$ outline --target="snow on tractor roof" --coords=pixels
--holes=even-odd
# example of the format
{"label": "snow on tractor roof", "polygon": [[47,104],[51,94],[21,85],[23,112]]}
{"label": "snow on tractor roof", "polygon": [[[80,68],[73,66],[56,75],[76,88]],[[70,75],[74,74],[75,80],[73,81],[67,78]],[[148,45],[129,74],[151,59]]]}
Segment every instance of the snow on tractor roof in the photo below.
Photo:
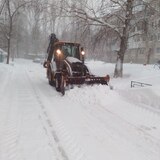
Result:
{"label": "snow on tractor roof", "polygon": [[67,44],[76,45],[80,45],[80,43],[74,42],[61,41],[57,42],[53,45],[59,45],[57,44],[62,45],[63,43],[63,45]]}

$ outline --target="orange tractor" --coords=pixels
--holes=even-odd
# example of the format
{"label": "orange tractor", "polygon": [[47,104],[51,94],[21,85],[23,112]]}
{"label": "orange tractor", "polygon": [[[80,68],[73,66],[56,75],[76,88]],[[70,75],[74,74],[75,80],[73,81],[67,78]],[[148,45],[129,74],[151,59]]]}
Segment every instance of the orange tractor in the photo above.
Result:
{"label": "orange tractor", "polygon": [[58,40],[54,34],[52,34],[51,37],[50,43],[48,49],[48,55],[47,59],[44,63],[44,67],[47,68],[47,76],[49,84],[55,86],[56,90],[60,92],[61,92],[64,96],[66,87],[70,85],[93,84],[99,84],[108,85],[108,83],[110,79],[109,74],[104,77],[98,77],[91,74],[88,69],[84,62],[84,58],[85,54],[83,47],[82,46],[81,48],[79,43],[63,42],[58,41]]}

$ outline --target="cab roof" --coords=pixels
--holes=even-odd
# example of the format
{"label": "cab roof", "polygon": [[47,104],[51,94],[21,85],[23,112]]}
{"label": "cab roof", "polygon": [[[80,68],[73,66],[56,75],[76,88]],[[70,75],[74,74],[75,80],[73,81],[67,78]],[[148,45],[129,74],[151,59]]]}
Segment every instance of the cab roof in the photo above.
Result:
{"label": "cab roof", "polygon": [[79,47],[80,43],[74,42],[61,41],[60,41],[57,42],[53,45],[65,45],[65,44],[78,45]]}

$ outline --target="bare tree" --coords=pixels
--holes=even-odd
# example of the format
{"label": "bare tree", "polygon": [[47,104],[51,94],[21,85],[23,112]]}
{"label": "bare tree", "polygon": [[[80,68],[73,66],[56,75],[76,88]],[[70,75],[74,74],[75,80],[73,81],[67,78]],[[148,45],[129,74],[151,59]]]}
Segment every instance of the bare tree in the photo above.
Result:
{"label": "bare tree", "polygon": [[25,6],[28,2],[22,1],[18,2],[20,3],[15,3],[15,2],[10,0],[6,0],[5,3],[5,9],[4,7],[6,14],[7,12],[7,16],[5,22],[6,23],[1,24],[1,27],[7,40],[7,51],[8,53],[7,58],[7,62],[5,63],[9,64],[9,62],[11,51],[10,53],[11,49],[11,40],[13,36],[14,24],[17,14],[20,9],[21,8]]}
{"label": "bare tree", "polygon": [[120,48],[118,52],[117,53],[117,61],[114,73],[114,77],[122,77],[123,73],[123,62],[125,53],[127,48],[129,35],[130,26],[130,22],[132,17],[133,1],[134,0],[127,0],[125,10],[125,14],[124,25],[122,29],[122,33],[120,37]]}
{"label": "bare tree", "polygon": [[57,7],[58,5],[56,0],[51,1],[47,0],[32,0],[32,2],[30,6],[26,9],[26,12],[28,24],[28,29],[30,37],[30,52],[34,52],[32,53],[37,54],[40,52],[45,52],[45,50],[47,47],[47,39],[51,32],[55,32],[56,24],[56,20],[59,15],[59,11],[60,7],[59,8]]}
{"label": "bare tree", "polygon": [[[134,0],[125,0],[127,1],[121,0],[111,0],[111,1],[110,5],[107,1],[102,0],[101,3],[99,1],[100,7],[95,9],[86,5],[89,3],[84,3],[82,4],[84,9],[76,7],[76,8],[71,11],[71,12],[75,13],[75,16],[87,22],[89,26],[90,25],[99,26],[104,27],[109,31],[115,32],[119,38],[119,48],[117,52],[117,60],[114,73],[114,77],[122,77],[123,75],[123,62],[125,53],[127,48],[129,35],[130,26],[130,22],[132,17],[132,13],[133,5]],[[111,11],[111,7],[113,7],[114,5],[114,10],[112,9]],[[96,8],[96,4],[92,4],[95,5]],[[121,15],[120,13],[121,11]]]}
{"label": "bare tree", "polygon": [[1,15],[3,10],[5,7],[6,0],[1,0],[0,3],[0,15]]}

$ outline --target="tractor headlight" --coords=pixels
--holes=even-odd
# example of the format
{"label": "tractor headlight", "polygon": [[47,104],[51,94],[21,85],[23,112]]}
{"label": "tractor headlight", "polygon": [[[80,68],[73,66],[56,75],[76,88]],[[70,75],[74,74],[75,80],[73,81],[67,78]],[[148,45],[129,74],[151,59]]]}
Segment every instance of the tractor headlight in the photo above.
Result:
{"label": "tractor headlight", "polygon": [[86,55],[85,54],[85,52],[83,51],[81,51],[82,56]]}
{"label": "tractor headlight", "polygon": [[61,55],[61,53],[62,53],[60,49],[57,49],[56,53],[58,54],[56,55]]}

